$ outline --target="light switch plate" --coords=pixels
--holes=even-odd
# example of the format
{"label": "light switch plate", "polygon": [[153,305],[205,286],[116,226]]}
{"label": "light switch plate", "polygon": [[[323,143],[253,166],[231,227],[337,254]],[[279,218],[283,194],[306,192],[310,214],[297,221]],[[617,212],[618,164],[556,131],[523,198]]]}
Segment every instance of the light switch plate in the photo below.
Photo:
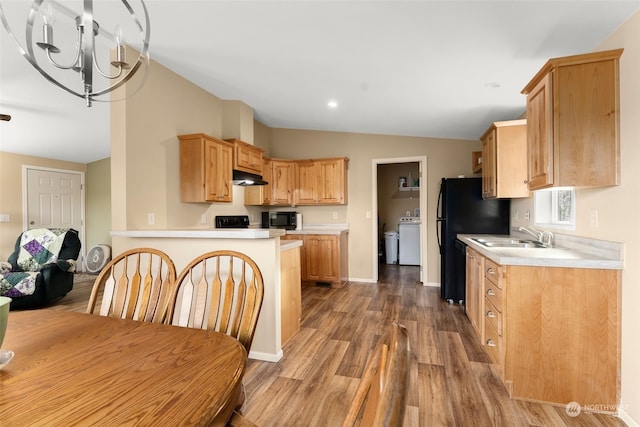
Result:
{"label": "light switch plate", "polygon": [[10,222],[10,214],[0,214],[0,222]]}

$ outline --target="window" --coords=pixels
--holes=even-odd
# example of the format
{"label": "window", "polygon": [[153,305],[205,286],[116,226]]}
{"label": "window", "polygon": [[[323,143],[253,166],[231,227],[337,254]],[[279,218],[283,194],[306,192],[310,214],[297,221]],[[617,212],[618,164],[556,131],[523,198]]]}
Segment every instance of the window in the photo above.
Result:
{"label": "window", "polygon": [[570,188],[556,188],[549,190],[542,190],[534,192],[535,220],[535,225],[543,227],[572,230],[575,230],[576,202],[575,190]]}

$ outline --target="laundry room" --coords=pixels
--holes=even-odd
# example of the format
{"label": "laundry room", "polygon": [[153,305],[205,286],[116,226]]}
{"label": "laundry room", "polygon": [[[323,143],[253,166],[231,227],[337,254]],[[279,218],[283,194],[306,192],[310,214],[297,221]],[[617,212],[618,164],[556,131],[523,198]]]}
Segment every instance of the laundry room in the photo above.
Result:
{"label": "laundry room", "polygon": [[384,264],[415,265],[420,266],[420,193],[419,162],[399,163],[379,164],[377,171],[377,187],[379,239],[378,243],[379,263]]}

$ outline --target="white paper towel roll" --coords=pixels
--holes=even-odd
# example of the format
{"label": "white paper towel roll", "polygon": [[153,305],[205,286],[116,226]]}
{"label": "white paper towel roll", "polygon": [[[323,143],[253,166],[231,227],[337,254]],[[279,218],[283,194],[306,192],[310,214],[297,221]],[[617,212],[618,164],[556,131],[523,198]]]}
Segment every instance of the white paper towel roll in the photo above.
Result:
{"label": "white paper towel roll", "polygon": [[296,230],[302,230],[303,226],[302,219],[302,214],[298,213],[296,213]]}

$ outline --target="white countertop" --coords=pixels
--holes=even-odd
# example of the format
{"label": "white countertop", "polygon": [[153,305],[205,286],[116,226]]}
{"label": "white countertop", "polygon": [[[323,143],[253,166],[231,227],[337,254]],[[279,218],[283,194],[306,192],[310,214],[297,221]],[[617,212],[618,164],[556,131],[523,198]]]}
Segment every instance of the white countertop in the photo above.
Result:
{"label": "white countertop", "polygon": [[280,243],[280,247],[281,251],[284,251],[292,249],[296,247],[300,247],[304,244],[302,240],[281,240]]}
{"label": "white countertop", "polygon": [[135,230],[111,231],[111,236],[124,237],[157,238],[190,238],[213,239],[264,239],[273,238],[285,235],[285,230],[279,229],[245,228],[240,228],[236,229],[187,229],[165,230]]}
{"label": "white countertop", "polygon": [[[582,268],[605,269],[624,269],[623,248],[621,243],[567,236],[560,238],[556,246],[549,248],[518,248],[488,247],[471,239],[476,238],[508,237],[504,235],[495,236],[491,235],[478,235],[458,234],[457,238],[484,256],[501,265]],[[522,239],[523,235],[511,235],[515,239]]]}
{"label": "white countertop", "polygon": [[302,230],[286,230],[286,235],[295,235],[316,234],[335,235],[339,235],[343,233],[348,233],[348,224],[309,224],[303,226]]}

